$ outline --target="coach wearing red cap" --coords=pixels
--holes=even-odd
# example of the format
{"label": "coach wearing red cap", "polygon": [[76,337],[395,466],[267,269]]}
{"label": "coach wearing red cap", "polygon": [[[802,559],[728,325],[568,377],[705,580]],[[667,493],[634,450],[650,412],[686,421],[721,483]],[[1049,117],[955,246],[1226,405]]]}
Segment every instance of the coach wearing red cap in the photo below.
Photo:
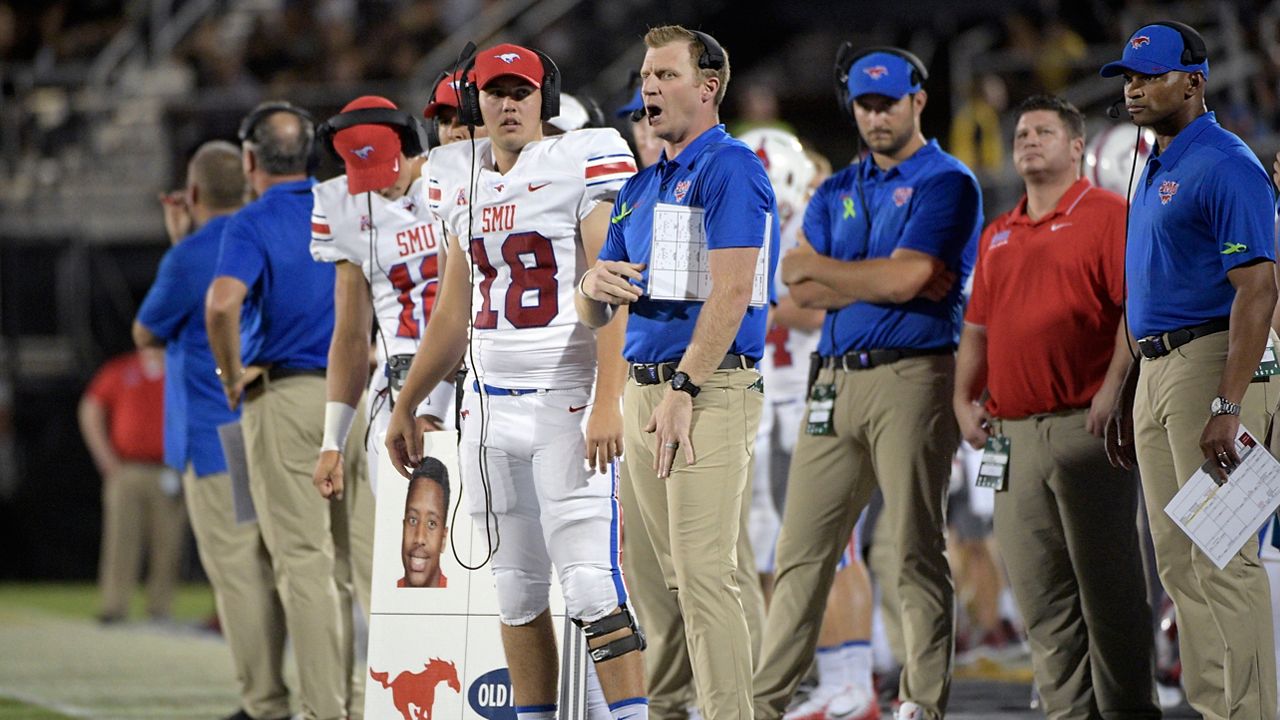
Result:
{"label": "coach wearing red cap", "polygon": [[1255,434],[1266,431],[1268,384],[1251,382],[1263,353],[1276,300],[1273,195],[1268,176],[1249,146],[1219,125],[1204,103],[1209,66],[1204,41],[1192,27],[1163,21],[1139,28],[1127,41],[1122,59],[1102,67],[1103,77],[1123,75],[1125,104],[1134,124],[1154,130],[1157,148],[1148,160],[1132,200],[1126,249],[1127,320],[1142,357],[1131,364],[1106,444],[1115,462],[1140,468],[1160,579],[1174,602],[1178,616],[1183,686],[1190,704],[1206,718],[1275,718],[1277,709],[1276,665],[1268,577],[1258,558],[1258,539],[1250,539],[1220,570],[1163,511],[1180,487],[1204,465],[1224,484],[1238,464],[1237,438],[1242,426]]}
{"label": "coach wearing red cap", "polygon": [[1018,606],[1027,625],[1037,686],[1048,718],[1159,718],[1152,696],[1152,632],[1136,524],[1137,481],[1129,472],[1109,466],[1101,436],[1129,360],[1121,321],[1125,204],[1123,197],[1091,185],[1080,173],[1085,120],[1075,107],[1057,97],[1035,96],[1019,105],[1013,147],[1014,166],[1026,183],[1026,193],[1017,206],[988,225],[980,241],[972,294],[959,347],[954,407],[964,439],[980,450],[992,435],[1008,443],[1009,473],[995,494],[995,532]]}

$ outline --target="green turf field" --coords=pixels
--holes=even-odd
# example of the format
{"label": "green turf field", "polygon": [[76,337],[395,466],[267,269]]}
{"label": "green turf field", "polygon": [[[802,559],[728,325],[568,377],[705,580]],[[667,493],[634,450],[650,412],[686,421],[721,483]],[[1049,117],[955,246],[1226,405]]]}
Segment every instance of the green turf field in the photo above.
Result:
{"label": "green turf field", "polygon": [[221,638],[199,627],[212,614],[213,600],[206,585],[182,587],[174,607],[174,622],[161,624],[142,621],[141,598],[135,599],[134,621],[101,627],[93,618],[97,611],[95,587],[86,584],[0,584],[0,716],[0,720],[59,718],[220,718],[237,708],[236,687],[227,648]]}

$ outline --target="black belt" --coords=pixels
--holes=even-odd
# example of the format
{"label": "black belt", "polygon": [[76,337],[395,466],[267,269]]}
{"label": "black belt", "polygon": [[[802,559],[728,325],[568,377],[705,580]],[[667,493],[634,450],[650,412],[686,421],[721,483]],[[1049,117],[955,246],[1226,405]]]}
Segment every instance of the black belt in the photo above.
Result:
{"label": "black belt", "polygon": [[858,351],[852,351],[843,355],[821,357],[821,367],[825,369],[842,369],[847,371],[868,369],[893,363],[907,358],[931,356],[950,355],[954,354],[954,348],[949,346],[926,349],[905,348],[901,349],[882,349]]}
{"label": "black belt", "polygon": [[1229,330],[1229,318],[1221,318],[1200,325],[1174,330],[1163,334],[1144,337],[1137,340],[1138,349],[1146,359],[1155,359],[1168,355],[1175,349],[1195,339]]}
{"label": "black belt", "polygon": [[244,387],[246,393],[263,389],[268,381],[273,382],[282,380],[290,377],[305,376],[312,376],[325,377],[327,371],[323,368],[267,368],[254,380]]}
{"label": "black belt", "polygon": [[[631,363],[628,370],[629,377],[641,385],[655,385],[669,381],[671,377],[677,370],[678,362],[672,361],[657,363]],[[734,354],[727,354],[718,366],[716,370],[739,369],[751,369],[756,367],[756,361],[742,355]]]}

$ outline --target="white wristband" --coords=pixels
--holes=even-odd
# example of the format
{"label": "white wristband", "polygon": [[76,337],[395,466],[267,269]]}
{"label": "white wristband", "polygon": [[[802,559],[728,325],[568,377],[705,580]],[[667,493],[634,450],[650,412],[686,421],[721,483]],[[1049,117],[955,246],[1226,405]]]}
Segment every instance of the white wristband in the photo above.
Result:
{"label": "white wristband", "polygon": [[325,407],[324,432],[321,451],[342,451],[344,447],[354,421],[356,408],[338,401],[327,401]]}

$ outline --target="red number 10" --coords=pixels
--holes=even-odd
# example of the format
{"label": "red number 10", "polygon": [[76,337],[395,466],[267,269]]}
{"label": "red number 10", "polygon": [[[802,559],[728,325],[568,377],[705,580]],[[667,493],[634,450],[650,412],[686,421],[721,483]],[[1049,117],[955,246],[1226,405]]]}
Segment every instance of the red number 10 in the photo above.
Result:
{"label": "red number 10", "polygon": [[[421,327],[415,315],[416,304],[412,294],[416,284],[412,277],[407,262],[393,265],[387,272],[388,278],[394,288],[399,291],[398,300],[401,306],[396,336],[417,339],[421,337]],[[433,254],[422,257],[418,272],[425,283],[421,295],[423,323],[428,320],[435,301],[438,288],[438,255]]]}

